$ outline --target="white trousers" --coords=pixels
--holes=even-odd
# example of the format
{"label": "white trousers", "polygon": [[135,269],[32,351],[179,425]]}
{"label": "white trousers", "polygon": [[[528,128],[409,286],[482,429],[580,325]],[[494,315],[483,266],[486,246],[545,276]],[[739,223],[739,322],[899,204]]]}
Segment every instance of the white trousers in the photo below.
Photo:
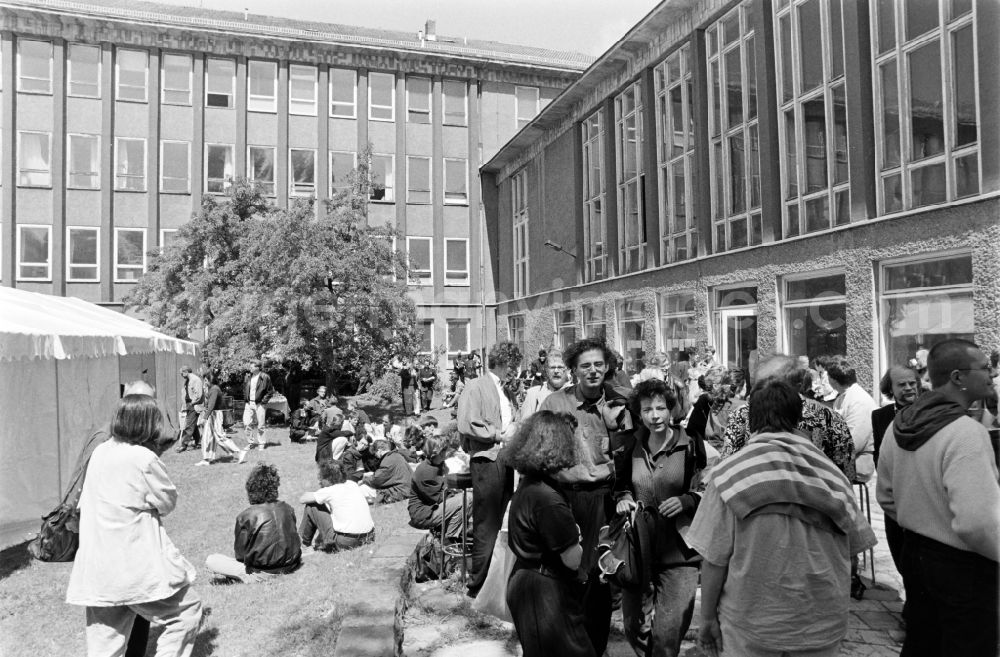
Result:
{"label": "white trousers", "polygon": [[86,608],[86,636],[88,657],[120,657],[124,655],[135,618],[139,615],[164,628],[156,643],[155,657],[190,657],[202,618],[202,601],[189,585],[163,600],[124,606]]}
{"label": "white trousers", "polygon": [[212,461],[216,459],[216,449],[220,447],[233,454],[239,453],[240,449],[225,432],[223,424],[224,412],[220,410],[212,411],[208,418],[201,426],[203,460]]}
{"label": "white trousers", "polygon": [[[263,448],[266,444],[265,435],[265,427],[266,409],[265,405],[251,402],[247,402],[243,415],[243,422],[245,429],[245,434],[248,446],[259,445]],[[254,433],[255,427],[257,435],[255,440]]]}

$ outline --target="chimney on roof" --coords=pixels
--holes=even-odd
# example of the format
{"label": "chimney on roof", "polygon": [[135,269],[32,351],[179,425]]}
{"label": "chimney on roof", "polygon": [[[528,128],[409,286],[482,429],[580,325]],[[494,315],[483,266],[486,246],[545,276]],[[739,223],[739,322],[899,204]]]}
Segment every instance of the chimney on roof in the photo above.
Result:
{"label": "chimney on roof", "polygon": [[244,21],[248,21],[249,15],[249,10],[248,8],[244,8]]}
{"label": "chimney on roof", "polygon": [[424,38],[429,41],[437,41],[436,26],[436,21],[432,19],[427,19],[425,25]]}

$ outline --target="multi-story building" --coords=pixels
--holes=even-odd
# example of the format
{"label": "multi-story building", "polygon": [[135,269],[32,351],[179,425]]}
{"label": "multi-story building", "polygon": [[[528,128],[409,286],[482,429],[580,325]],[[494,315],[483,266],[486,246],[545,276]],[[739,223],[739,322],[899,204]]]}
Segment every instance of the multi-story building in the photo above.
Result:
{"label": "multi-story building", "polygon": [[746,369],[756,355],[779,352],[801,355],[847,354],[870,390],[883,370],[948,336],[971,337],[988,349],[1000,347],[1000,5],[994,1],[813,0],[666,0],[635,26],[482,168],[490,240],[496,243],[499,329],[531,350],[552,343],[564,345],[579,336],[605,335],[631,366],[658,348],[674,356],[714,346],[720,361]]}
{"label": "multi-story building", "polygon": [[412,263],[411,290],[425,334],[425,350],[444,343],[451,352],[480,347],[484,333],[494,334],[494,302],[492,268],[481,266],[490,257],[483,227],[478,167],[593,61],[589,56],[436,35],[433,20],[412,34],[131,1],[91,3],[59,0],[1,0],[0,5],[0,284],[118,306],[146,269],[149,256],[199,209],[203,195],[223,194],[237,176],[260,182],[279,208],[302,196],[325,201],[346,184],[359,152],[371,143],[377,187],[369,208],[371,223],[394,223]]}

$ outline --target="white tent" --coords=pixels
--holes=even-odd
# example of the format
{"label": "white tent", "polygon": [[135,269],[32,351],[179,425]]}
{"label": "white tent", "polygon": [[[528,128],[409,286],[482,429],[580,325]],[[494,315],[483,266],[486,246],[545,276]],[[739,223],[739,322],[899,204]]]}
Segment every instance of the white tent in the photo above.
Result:
{"label": "white tent", "polygon": [[181,366],[198,364],[198,345],[159,333],[144,322],[75,298],[48,296],[0,286],[0,548],[21,542],[27,533],[37,531],[41,517],[50,511],[60,499],[82,445],[95,429],[107,424],[123,384],[140,378],[153,385],[174,427],[177,423],[180,386],[178,371]]}

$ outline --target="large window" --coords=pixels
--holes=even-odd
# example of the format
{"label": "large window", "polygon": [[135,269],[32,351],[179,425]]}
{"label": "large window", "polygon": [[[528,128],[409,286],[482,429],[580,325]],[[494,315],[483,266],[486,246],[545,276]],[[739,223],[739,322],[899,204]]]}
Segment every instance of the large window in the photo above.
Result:
{"label": "large window", "polygon": [[161,60],[162,64],[161,83],[161,99],[164,104],[185,105],[191,105],[192,83],[192,57],[186,54],[164,53]]}
{"label": "large window", "polygon": [[370,198],[375,201],[394,202],[394,155],[387,155],[373,154],[371,160],[371,168],[370,172],[371,180],[371,189]]}
{"label": "large window", "polygon": [[508,332],[509,340],[516,345],[523,358],[526,353],[526,342],[525,319],[523,315],[513,315],[508,317]]}
{"label": "large window", "polygon": [[232,184],[234,172],[234,146],[229,144],[205,144],[205,192],[221,194],[225,193]]}
{"label": "large window", "polygon": [[[248,80],[247,89],[247,111],[266,112],[277,112],[277,62],[249,60],[247,71]],[[214,95],[210,95],[207,104],[218,107],[232,107],[232,100],[227,91],[231,86],[226,87],[228,78],[221,65],[216,65],[217,69],[216,73],[217,79],[213,84]],[[217,61],[226,63],[228,68],[229,60],[215,60],[209,59],[210,68],[213,62]]]}
{"label": "large window", "polygon": [[443,125],[467,126],[467,85],[465,81],[457,80],[444,80],[442,84],[443,102]]}
{"label": "large window", "polygon": [[693,353],[696,347],[695,295],[693,291],[674,291],[658,294],[659,316],[659,348],[669,355],[672,362],[677,360],[681,353]]}
{"label": "large window", "polygon": [[617,303],[618,335],[619,350],[624,358],[625,371],[630,374],[638,373],[643,367],[643,361],[645,357],[644,345],[646,326],[644,304],[640,299],[626,299]]}
{"label": "large window", "polygon": [[973,304],[973,288],[972,255],[967,253],[928,256],[882,263],[879,276],[881,336],[883,343],[883,369],[893,365],[904,364],[923,348],[929,350],[936,343],[949,338],[973,339],[975,331]]}
{"label": "large window", "polygon": [[22,92],[52,94],[52,42],[17,39],[18,91]]}
{"label": "large window", "polygon": [[615,131],[618,202],[619,273],[638,272],[644,268],[646,239],[644,198],[645,174],[643,163],[643,102],[640,83],[636,82],[629,85],[615,100]]}
{"label": "large window", "polygon": [[413,123],[422,123],[427,124],[431,122],[431,82],[429,78],[406,76],[407,121]]}
{"label": "large window", "polygon": [[449,204],[468,204],[468,161],[464,158],[444,158],[444,203]]}
{"label": "large window", "polygon": [[945,202],[980,193],[980,182],[976,39],[976,11],[972,2],[878,2],[872,27],[872,41],[875,57],[873,76],[876,106],[876,159],[878,171],[879,213],[884,214]]}
{"label": "large window", "polygon": [[449,355],[451,356],[455,355],[459,352],[468,353],[470,349],[470,320],[447,320],[447,343],[446,347]]}
{"label": "large window", "polygon": [[660,198],[659,218],[662,262],[667,263],[682,261],[697,256],[696,224],[694,212],[695,187],[693,182],[695,141],[693,118],[693,90],[690,63],[690,45],[684,45],[654,69],[656,104],[657,151]]}
{"label": "large window", "polygon": [[[205,96],[205,107],[233,108],[235,93],[235,61],[231,59],[208,58],[206,65]],[[262,61],[258,64],[267,64]]]}
{"label": "large window", "polygon": [[356,70],[330,68],[329,72],[330,82],[330,116],[342,118],[356,118]]}
{"label": "large window", "polygon": [[318,69],[314,66],[291,64],[289,68],[289,114],[316,116],[317,111]]}
{"label": "large window", "polygon": [[69,44],[67,50],[67,94],[71,96],[94,98],[100,98],[101,64],[101,52],[98,46],[78,44]]}
{"label": "large window", "polygon": [[71,282],[95,282],[99,280],[99,228],[93,227],[71,227],[67,227],[67,245],[66,256],[67,280]]}
{"label": "large window", "polygon": [[51,279],[51,253],[52,249],[51,236],[51,226],[20,224],[17,227],[17,260],[18,266],[17,279],[23,281],[46,281]]}
{"label": "large window", "polygon": [[790,354],[812,358],[825,355],[844,354],[847,348],[846,331],[846,291],[845,276],[841,273],[811,273],[806,275],[789,276],[782,280],[782,298],[785,345],[785,351]]}
{"label": "large window", "polygon": [[466,286],[470,285],[468,239],[462,238],[449,238],[444,240],[445,250],[445,278],[444,285],[449,286]]}
{"label": "large window", "polygon": [[331,151],[329,155],[330,159],[330,164],[329,168],[330,176],[330,196],[342,191],[349,190],[351,186],[351,173],[356,166],[355,161],[356,157],[354,152]]}
{"label": "large window", "polygon": [[17,133],[18,139],[18,185],[30,187],[51,187],[51,135],[47,132],[38,132],[20,131]]}
{"label": "large window", "polygon": [[116,99],[123,101],[147,102],[148,54],[145,50],[118,49],[116,53],[116,80],[117,84]]}
{"label": "large window", "polygon": [[528,124],[539,113],[539,88],[529,87],[515,86],[515,106],[516,128],[518,131]]}
{"label": "large window", "polygon": [[146,233],[145,229],[117,228],[115,232],[115,282],[132,282],[137,281],[145,270],[146,249],[145,247]]}
{"label": "large window", "polygon": [[709,132],[711,145],[710,156],[711,171],[713,239],[716,252],[759,244],[762,240],[762,221],[760,211],[760,167],[754,39],[749,2],[744,2],[707,29],[710,106]]}
{"label": "large window", "polygon": [[407,193],[406,202],[412,204],[431,204],[431,158],[422,156],[407,156]]}
{"label": "large window", "polygon": [[606,309],[603,303],[585,304],[582,309],[583,313],[583,321],[584,337],[589,338],[606,339],[607,333],[607,328]]}
{"label": "large window", "polygon": [[779,26],[775,33],[779,67],[779,90],[782,162],[783,236],[788,237],[825,229],[850,222],[849,168],[843,26],[841,0],[796,0],[775,12]]}
{"label": "large window", "polygon": [[130,138],[118,137],[115,143],[115,189],[126,191],[146,191],[146,140],[141,138]]}
{"label": "large window", "polygon": [[527,295],[529,286],[529,261],[527,179],[527,171],[523,170],[511,177],[513,221],[513,255],[514,277],[514,298]]}
{"label": "large window", "polygon": [[160,188],[161,192],[170,193],[190,193],[190,143],[185,141],[171,141],[165,140],[161,142]]}
{"label": "large window", "polygon": [[395,76],[392,74],[372,72],[368,78],[369,119],[380,121],[393,121],[395,104]]}
{"label": "large window", "polygon": [[605,190],[604,171],[605,167],[604,146],[604,112],[600,109],[584,120],[581,126],[583,181],[584,249],[585,266],[584,271],[585,282],[603,279],[607,275],[606,240]]}
{"label": "large window", "polygon": [[407,255],[409,262],[408,280],[411,285],[433,285],[433,254],[432,237],[407,237]]}
{"label": "large window", "polygon": [[420,333],[420,345],[418,353],[430,355],[434,349],[434,323],[433,319],[423,319],[418,322]]}
{"label": "large window", "polygon": [[574,309],[554,310],[555,334],[556,338],[555,343],[558,348],[565,350],[576,341],[577,336],[576,313]]}
{"label": "large window", "polygon": [[268,196],[275,196],[275,158],[276,148],[271,146],[248,146],[247,174],[250,181],[260,186],[262,192]]}
{"label": "large window", "polygon": [[100,189],[100,137],[96,135],[68,134],[67,139],[67,177],[67,184],[69,188],[88,189]]}
{"label": "large window", "polygon": [[315,175],[316,149],[289,149],[289,158],[290,186],[289,192],[291,196],[315,196],[316,190]]}

